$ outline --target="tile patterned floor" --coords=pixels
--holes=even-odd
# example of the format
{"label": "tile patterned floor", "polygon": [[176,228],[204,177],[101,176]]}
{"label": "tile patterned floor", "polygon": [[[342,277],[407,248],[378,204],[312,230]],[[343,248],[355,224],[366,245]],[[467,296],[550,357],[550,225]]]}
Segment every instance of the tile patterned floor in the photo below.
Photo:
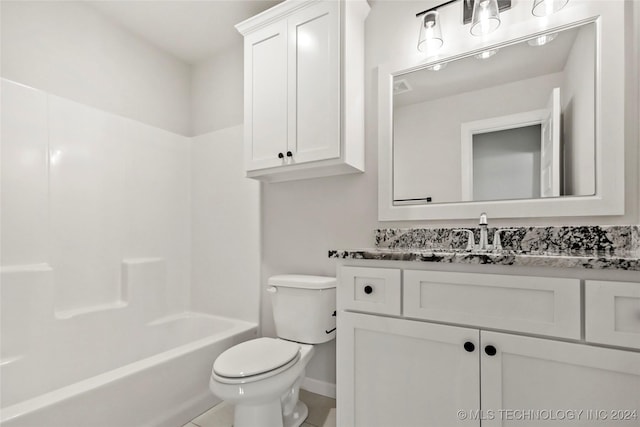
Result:
{"label": "tile patterned floor", "polygon": [[[302,425],[302,427],[335,427],[335,412],[336,400],[327,397],[309,392],[305,390],[300,390],[300,399],[307,404],[309,411],[308,417]],[[232,427],[233,419],[233,406],[225,403],[222,403],[212,408],[194,419],[183,427]]]}

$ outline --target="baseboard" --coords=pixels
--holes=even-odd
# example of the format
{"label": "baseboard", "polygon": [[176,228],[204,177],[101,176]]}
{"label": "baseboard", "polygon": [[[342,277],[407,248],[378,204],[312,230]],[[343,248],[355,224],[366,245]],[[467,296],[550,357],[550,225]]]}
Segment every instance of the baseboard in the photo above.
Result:
{"label": "baseboard", "polygon": [[310,378],[305,378],[301,387],[305,390],[309,391],[313,393],[336,399],[336,386],[335,384],[322,381]]}

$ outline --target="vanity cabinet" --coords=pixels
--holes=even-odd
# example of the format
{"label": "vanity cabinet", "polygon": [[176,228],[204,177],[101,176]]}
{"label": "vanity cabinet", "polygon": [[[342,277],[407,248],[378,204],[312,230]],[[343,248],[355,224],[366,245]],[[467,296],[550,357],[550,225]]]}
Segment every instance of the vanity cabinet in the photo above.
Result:
{"label": "vanity cabinet", "polygon": [[364,171],[364,95],[363,26],[369,7],[365,0],[349,1],[286,1],[236,26],[244,36],[244,158],[247,177],[273,182]]}
{"label": "vanity cabinet", "polygon": [[[608,348],[584,340],[581,303],[584,283],[580,279],[405,270],[382,268],[379,275],[374,267],[340,266],[338,273],[338,338],[337,404],[338,426],[481,426],[600,425],[640,425],[640,352],[630,348]],[[371,296],[379,289],[378,305],[387,302],[390,278],[398,277],[398,283],[392,286],[402,297],[398,312],[392,314],[357,304],[359,290],[371,285]],[[618,283],[619,287],[614,293],[640,288],[640,283]]]}
{"label": "vanity cabinet", "polygon": [[[571,425],[630,426],[640,426],[640,353],[600,347],[486,331],[481,331],[480,375],[481,381],[480,394],[482,403],[481,408],[485,418],[482,422],[482,427],[507,426]],[[487,353],[488,346],[495,349],[495,354]],[[526,420],[524,410],[532,410]],[[535,414],[535,410],[551,412]],[[575,416],[574,420],[559,418]]]}
{"label": "vanity cabinet", "polygon": [[[479,330],[466,328],[346,312],[341,312],[338,317],[338,397],[337,406],[339,427],[440,426],[458,425],[479,426],[479,421],[457,419],[456,410],[463,408],[471,410],[480,408],[479,388],[480,376],[478,360],[479,346]],[[470,343],[475,348],[471,351],[465,350],[465,343]]]}

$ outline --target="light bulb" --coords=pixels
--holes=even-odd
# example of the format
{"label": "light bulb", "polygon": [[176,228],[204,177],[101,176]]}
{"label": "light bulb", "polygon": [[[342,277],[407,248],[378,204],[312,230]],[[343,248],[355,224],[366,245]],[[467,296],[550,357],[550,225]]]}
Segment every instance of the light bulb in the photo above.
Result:
{"label": "light bulb", "polygon": [[470,31],[473,36],[481,36],[486,35],[496,30],[500,25],[500,18],[497,0],[475,0],[474,4]]}
{"label": "light bulb", "polygon": [[439,16],[437,11],[428,11],[421,20],[420,23],[419,39],[417,47],[419,51],[423,52],[432,53],[438,50],[443,45],[443,41],[440,23],[439,22]]}

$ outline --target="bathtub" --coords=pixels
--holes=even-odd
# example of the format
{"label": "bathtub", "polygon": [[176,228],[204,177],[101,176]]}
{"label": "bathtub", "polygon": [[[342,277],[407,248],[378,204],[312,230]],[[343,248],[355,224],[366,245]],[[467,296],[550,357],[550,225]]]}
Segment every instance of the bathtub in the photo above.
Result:
{"label": "bathtub", "polygon": [[[125,331],[112,330],[123,340],[112,350],[120,355],[114,365],[83,363],[96,355],[79,351],[74,355],[69,355],[67,366],[55,366],[53,355],[43,354],[32,358],[26,357],[5,361],[0,369],[3,385],[3,401],[9,405],[2,408],[0,426],[5,427],[44,427],[101,426],[108,427],[141,426],[181,426],[219,401],[209,392],[208,384],[212,363],[220,353],[231,346],[256,336],[256,324],[196,313],[184,313],[149,322],[140,337]],[[75,366],[84,378],[72,374]],[[59,363],[63,358],[55,354]]]}
{"label": "bathtub", "polygon": [[162,259],[127,260],[123,266],[126,299],[102,306],[85,307],[65,312],[55,311],[53,304],[53,270],[46,264],[15,268],[2,268],[0,305],[2,342],[0,353],[0,427],[115,427],[156,426],[179,427],[220,401],[211,394],[208,384],[213,362],[220,353],[238,343],[256,337],[258,324],[195,312],[168,314],[163,293],[157,291],[164,267]]}

